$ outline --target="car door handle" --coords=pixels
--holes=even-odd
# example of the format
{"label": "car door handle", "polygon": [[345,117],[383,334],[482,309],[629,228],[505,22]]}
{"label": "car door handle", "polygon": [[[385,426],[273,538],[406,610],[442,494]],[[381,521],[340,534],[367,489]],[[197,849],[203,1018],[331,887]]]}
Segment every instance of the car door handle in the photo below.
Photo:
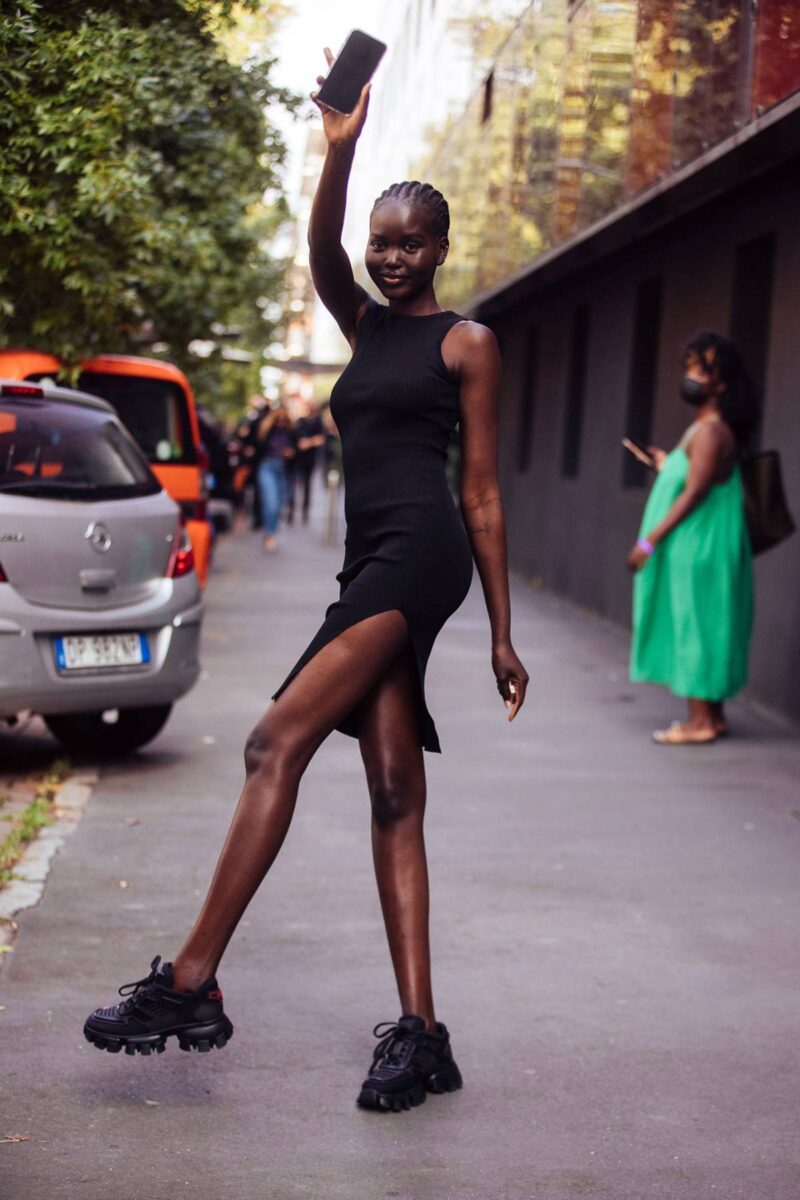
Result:
{"label": "car door handle", "polygon": [[79,577],[82,590],[87,591],[109,591],[117,586],[117,579],[115,570],[111,569],[94,568],[81,570]]}

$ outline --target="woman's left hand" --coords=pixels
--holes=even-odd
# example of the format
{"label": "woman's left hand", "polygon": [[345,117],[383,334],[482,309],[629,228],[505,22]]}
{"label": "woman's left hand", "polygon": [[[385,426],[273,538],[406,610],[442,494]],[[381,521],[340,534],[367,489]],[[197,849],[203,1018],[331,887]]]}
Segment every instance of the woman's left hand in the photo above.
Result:
{"label": "woman's left hand", "polygon": [[635,573],[645,565],[650,556],[647,551],[636,543],[632,548],[627,557],[627,564],[630,570]]}
{"label": "woman's left hand", "polygon": [[510,642],[494,645],[492,653],[492,665],[500,694],[509,710],[509,721],[513,720],[524,702],[529,676],[510,643]]}

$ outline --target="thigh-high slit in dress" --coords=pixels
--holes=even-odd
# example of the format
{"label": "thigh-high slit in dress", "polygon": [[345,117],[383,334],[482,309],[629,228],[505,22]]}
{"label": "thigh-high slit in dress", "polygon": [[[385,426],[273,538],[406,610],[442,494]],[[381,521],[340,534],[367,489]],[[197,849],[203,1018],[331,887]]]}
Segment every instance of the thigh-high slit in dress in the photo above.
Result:
{"label": "thigh-high slit in dress", "polygon": [[[358,323],[354,353],[331,393],[331,410],[341,438],[344,470],[346,531],[344,564],[338,576],[340,598],[328,607],[322,626],[272,699],[276,699],[300,670],[327,644],[353,625],[382,612],[398,610],[406,620],[418,674],[419,724],[423,749],[439,752],[439,738],[425,699],[424,683],[428,658],[439,630],[467,596],[472,576],[472,554],[464,524],[450,492],[445,475],[448,442],[458,420],[458,385],[450,377],[441,355],[441,343],[451,327],[464,319],[450,310],[424,316],[395,314],[386,306],[371,302]],[[337,726],[342,732],[358,737],[356,709]]]}

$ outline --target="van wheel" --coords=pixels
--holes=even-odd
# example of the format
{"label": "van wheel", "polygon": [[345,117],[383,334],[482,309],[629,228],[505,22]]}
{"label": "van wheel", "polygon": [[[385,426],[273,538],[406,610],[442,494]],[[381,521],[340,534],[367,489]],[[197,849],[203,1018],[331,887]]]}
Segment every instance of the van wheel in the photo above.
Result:
{"label": "van wheel", "polygon": [[136,749],[151,741],[164,728],[172,709],[172,704],[158,706],[68,714],[43,715],[44,720],[51,733],[70,751],[106,757],[122,754]]}

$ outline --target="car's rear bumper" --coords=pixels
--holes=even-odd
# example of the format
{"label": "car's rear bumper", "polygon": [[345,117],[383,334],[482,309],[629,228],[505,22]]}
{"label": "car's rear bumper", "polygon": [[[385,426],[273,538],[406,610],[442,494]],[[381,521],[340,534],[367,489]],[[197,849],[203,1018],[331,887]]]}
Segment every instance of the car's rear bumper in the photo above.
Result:
{"label": "car's rear bumper", "polygon": [[[184,588],[180,579],[169,591],[168,602],[156,606],[136,605],[100,613],[77,610],[53,609],[28,604],[6,584],[0,584],[0,716],[9,716],[25,710],[43,713],[65,713],[117,708],[146,707],[173,702],[192,688],[201,670],[198,657],[203,605],[198,596],[196,582]],[[151,660],[142,666],[68,672],[57,669],[53,639],[59,636],[109,632],[140,632],[147,636]]]}

